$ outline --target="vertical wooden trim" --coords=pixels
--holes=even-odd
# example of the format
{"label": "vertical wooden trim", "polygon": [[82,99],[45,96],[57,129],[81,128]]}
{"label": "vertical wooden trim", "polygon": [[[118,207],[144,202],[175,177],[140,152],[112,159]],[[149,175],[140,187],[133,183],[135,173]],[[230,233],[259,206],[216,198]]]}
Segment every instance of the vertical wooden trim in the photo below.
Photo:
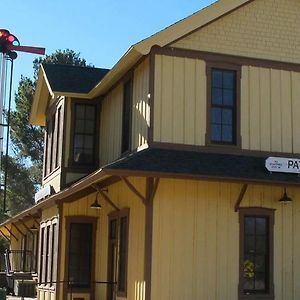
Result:
{"label": "vertical wooden trim", "polygon": [[145,300],[151,300],[151,286],[152,264],[152,246],[153,224],[153,201],[154,197],[153,192],[155,183],[153,178],[146,178],[146,191],[145,214],[145,228],[144,263],[144,271],[145,289],[146,287],[145,294]]}
{"label": "vertical wooden trim", "polygon": [[153,46],[150,52],[149,61],[149,98],[148,98],[150,110],[150,126],[148,129],[148,143],[151,143],[153,140],[154,128],[154,106],[155,80],[155,58],[156,50],[158,46]]}
{"label": "vertical wooden trim", "polygon": [[[57,240],[58,238],[57,244],[58,242],[57,255],[56,262],[55,262],[57,266],[56,271],[56,281],[59,282],[63,280],[63,278],[61,278],[61,274],[62,256],[61,250],[63,239],[62,235],[63,217],[63,202],[58,202],[57,206],[58,208],[58,220],[57,224],[58,228],[57,227],[58,233]],[[60,295],[61,288],[61,284],[57,283],[59,284],[55,284],[56,286],[56,299],[59,299]],[[62,289],[64,289],[64,287],[65,283],[63,283]]]}

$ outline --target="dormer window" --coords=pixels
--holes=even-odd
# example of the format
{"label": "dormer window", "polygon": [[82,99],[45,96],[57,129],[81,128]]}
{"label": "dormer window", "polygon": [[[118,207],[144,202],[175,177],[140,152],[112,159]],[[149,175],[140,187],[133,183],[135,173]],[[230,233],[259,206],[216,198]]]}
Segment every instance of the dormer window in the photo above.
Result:
{"label": "dormer window", "polygon": [[74,165],[91,165],[95,163],[96,151],[96,136],[97,104],[75,103],[74,106],[73,136],[72,159]]}

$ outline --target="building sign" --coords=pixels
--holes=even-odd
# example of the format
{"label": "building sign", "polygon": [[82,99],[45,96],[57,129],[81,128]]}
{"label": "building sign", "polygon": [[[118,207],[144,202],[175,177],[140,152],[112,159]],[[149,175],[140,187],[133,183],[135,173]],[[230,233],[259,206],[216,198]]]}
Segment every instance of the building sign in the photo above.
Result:
{"label": "building sign", "polygon": [[292,173],[300,174],[300,159],[287,158],[277,157],[270,157],[266,159],[265,164],[266,169],[271,172],[275,172]]}

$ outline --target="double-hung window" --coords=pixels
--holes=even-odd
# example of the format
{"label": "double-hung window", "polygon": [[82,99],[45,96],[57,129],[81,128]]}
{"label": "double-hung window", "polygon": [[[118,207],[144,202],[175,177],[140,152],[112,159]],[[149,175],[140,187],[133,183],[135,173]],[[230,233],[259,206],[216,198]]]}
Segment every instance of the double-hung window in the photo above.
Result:
{"label": "double-hung window", "polygon": [[95,163],[96,149],[96,132],[97,110],[97,105],[95,104],[75,103],[73,112],[74,116],[73,127],[73,151],[72,155],[73,159],[73,164],[78,165],[91,165]]}
{"label": "double-hung window", "polygon": [[[127,293],[127,263],[128,249],[129,209],[124,209],[117,212],[112,213],[109,217],[109,238],[108,245],[109,243],[108,264],[108,279],[111,284],[108,293],[108,300],[114,299],[114,293],[121,297],[125,297]],[[116,283],[116,289],[114,289],[114,283]]]}
{"label": "double-hung window", "polygon": [[259,295],[259,299],[274,299],[273,276],[273,236],[274,210],[262,208],[240,208],[240,274],[239,295],[239,299],[256,299]]}
{"label": "double-hung window", "polygon": [[231,145],[239,145],[239,91],[240,89],[239,84],[240,72],[238,68],[225,68],[216,66],[209,66],[208,70],[208,127],[207,142],[208,144]]}

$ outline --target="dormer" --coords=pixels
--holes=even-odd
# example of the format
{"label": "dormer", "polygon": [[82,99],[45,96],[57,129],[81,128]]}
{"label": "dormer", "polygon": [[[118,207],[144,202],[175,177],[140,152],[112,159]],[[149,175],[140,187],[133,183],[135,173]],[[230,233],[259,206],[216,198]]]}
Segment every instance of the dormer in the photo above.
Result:
{"label": "dormer", "polygon": [[87,97],[87,93],[98,83],[109,70],[89,67],[83,67],[64,65],[44,64],[40,67],[36,92],[34,99],[31,116],[31,122],[36,125],[45,126],[45,132],[44,163],[43,172],[43,188],[50,185],[56,193],[69,184],[90,173],[99,167],[99,134],[100,111],[100,102],[101,98],[97,97],[92,99]]}

